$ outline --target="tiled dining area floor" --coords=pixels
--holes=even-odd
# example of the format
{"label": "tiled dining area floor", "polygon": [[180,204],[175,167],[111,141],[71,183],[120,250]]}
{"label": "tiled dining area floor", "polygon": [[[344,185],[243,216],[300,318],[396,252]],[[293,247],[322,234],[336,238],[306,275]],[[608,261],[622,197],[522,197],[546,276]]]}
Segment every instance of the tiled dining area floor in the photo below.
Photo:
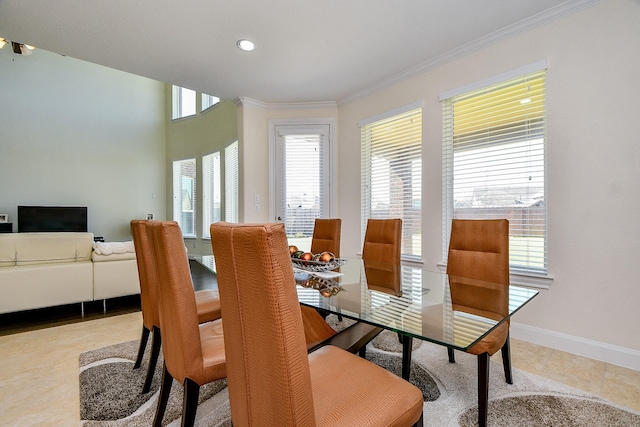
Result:
{"label": "tiled dining area floor", "polygon": [[[86,351],[126,341],[139,339],[142,319],[140,311],[136,311],[114,316],[15,333],[0,336],[0,426],[79,426],[79,354]],[[514,367],[599,395],[621,405],[640,411],[640,372],[628,369],[517,340],[512,338],[512,357]]]}

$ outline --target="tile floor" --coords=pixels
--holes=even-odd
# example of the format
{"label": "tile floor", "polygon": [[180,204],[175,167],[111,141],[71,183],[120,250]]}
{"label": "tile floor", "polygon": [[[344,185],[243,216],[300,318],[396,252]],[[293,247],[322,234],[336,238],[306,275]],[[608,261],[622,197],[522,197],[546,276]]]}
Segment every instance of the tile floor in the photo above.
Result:
{"label": "tile floor", "polygon": [[[139,338],[142,320],[140,311],[104,318],[0,336],[0,419],[0,426],[79,426],[79,408],[78,357],[81,352]],[[518,340],[512,338],[512,358],[514,367],[537,374],[604,397],[618,404],[640,411],[640,372],[585,358]]]}

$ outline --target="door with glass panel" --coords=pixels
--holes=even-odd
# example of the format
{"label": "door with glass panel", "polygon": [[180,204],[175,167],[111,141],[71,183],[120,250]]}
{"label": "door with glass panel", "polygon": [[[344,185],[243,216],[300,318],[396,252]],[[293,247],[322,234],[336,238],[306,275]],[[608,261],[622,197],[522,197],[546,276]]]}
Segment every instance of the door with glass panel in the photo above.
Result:
{"label": "door with glass panel", "polygon": [[274,173],[275,179],[273,192],[275,200],[275,221],[284,223],[289,243],[297,246],[302,250],[309,250],[315,221],[316,218],[328,218],[330,214],[330,132],[329,125],[302,125],[298,126],[275,126],[275,152]]}

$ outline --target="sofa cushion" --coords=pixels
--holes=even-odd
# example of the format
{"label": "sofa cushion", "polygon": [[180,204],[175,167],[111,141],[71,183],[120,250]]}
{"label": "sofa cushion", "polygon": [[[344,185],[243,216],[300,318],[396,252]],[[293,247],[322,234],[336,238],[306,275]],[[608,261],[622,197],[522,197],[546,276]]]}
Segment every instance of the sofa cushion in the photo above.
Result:
{"label": "sofa cushion", "polygon": [[93,240],[93,233],[73,233],[61,232],[59,233],[14,233],[0,234],[0,267],[43,264],[77,262],[91,260]]}

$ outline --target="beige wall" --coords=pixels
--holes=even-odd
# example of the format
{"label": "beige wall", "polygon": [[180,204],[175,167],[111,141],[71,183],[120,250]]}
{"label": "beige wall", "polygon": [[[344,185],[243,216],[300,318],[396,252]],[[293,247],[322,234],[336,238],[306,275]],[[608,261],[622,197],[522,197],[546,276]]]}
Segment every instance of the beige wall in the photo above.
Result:
{"label": "beige wall", "polygon": [[[269,216],[269,190],[269,120],[299,119],[310,118],[337,119],[338,107],[331,103],[305,104],[304,106],[271,104],[267,105],[254,100],[243,99],[238,101],[240,122],[239,120],[239,135],[242,169],[241,212],[243,212],[240,222],[275,222],[275,219]],[[256,213],[254,207],[254,198],[257,193],[260,197],[260,212]]]}
{"label": "beige wall", "polygon": [[547,85],[547,152],[549,271],[555,282],[514,318],[517,332],[532,339],[574,338],[573,345],[593,344],[605,353],[619,346],[635,360],[640,360],[640,263],[636,262],[640,249],[640,226],[636,216],[640,205],[640,126],[638,101],[640,97],[640,2],[628,0],[610,0],[487,48],[355,102],[339,107],[340,215],[343,219],[343,254],[355,254],[359,248],[360,178],[359,162],[343,160],[359,158],[360,134],[357,121],[418,101],[423,102],[423,256],[426,268],[435,270],[442,259],[442,149],[442,114],[438,94],[544,59],[548,60]]}
{"label": "beige wall", "polygon": [[0,213],[8,213],[17,232],[16,215],[17,205],[63,205],[88,206],[88,230],[111,241],[130,240],[129,221],[133,218],[144,218],[147,213],[165,215],[165,98],[164,85],[152,80],[36,49],[31,56],[16,55],[6,47],[0,51]]}

